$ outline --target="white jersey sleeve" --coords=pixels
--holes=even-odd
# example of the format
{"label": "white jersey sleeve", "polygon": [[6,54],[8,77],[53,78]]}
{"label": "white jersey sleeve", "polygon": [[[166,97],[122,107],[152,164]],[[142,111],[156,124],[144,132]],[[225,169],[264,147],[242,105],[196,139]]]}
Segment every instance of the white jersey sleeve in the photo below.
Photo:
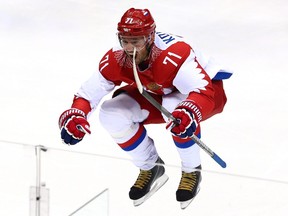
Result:
{"label": "white jersey sleeve", "polygon": [[96,72],[85,82],[82,84],[80,88],[76,94],[76,96],[83,98],[89,101],[92,110],[96,109],[99,103],[103,97],[111,92],[115,87],[114,83],[105,79],[100,72]]}
{"label": "white jersey sleeve", "polygon": [[206,79],[205,81],[205,75],[202,73],[202,69],[198,68],[198,64],[195,60],[195,55],[192,51],[180,68],[176,76],[173,81],[173,85],[183,94],[188,94],[191,92],[200,92],[200,90],[205,90],[205,86],[209,83]]}

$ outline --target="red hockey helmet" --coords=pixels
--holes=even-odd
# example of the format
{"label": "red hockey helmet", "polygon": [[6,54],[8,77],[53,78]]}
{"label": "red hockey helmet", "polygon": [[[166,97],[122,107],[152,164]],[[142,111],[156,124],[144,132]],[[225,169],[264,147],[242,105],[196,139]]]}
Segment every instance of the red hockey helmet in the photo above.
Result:
{"label": "red hockey helmet", "polygon": [[139,9],[131,8],[125,12],[120,21],[118,24],[118,35],[123,36],[142,36],[149,35],[155,30],[156,26],[153,18],[149,10],[147,9]]}

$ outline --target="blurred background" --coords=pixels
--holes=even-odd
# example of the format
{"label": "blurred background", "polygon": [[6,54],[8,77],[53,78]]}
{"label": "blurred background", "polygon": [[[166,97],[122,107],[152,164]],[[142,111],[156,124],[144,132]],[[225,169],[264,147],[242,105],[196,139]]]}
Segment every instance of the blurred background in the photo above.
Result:
{"label": "blurred background", "polygon": [[[49,216],[69,216],[91,199],[90,212],[82,215],[108,215],[112,216],[137,215],[206,215],[211,214],[224,216],[257,215],[267,216],[274,215],[285,216],[288,210],[288,144],[287,140],[288,98],[287,78],[288,20],[287,16],[288,2],[284,0],[246,1],[206,0],[202,1],[188,0],[177,1],[167,0],[152,1],[128,0],[117,1],[109,0],[12,0],[8,1],[0,0],[0,111],[1,115],[0,134],[0,215],[22,216],[31,216],[31,187],[36,186],[39,157],[36,150],[38,145],[45,146],[46,151],[41,151],[41,183],[49,203]],[[234,75],[224,83],[228,99],[224,112],[202,123],[202,140],[213,150],[227,162],[227,168],[223,169],[208,156],[205,152],[201,151],[203,174],[200,193],[184,212],[174,198],[181,174],[180,161],[169,133],[165,129],[165,125],[147,126],[148,132],[155,142],[160,155],[165,162],[167,173],[170,178],[166,185],[143,205],[135,208],[128,196],[128,191],[136,179],[138,171],[131,162],[129,157],[115,144],[98,122],[97,109],[90,117],[92,133],[76,146],[69,146],[62,144],[59,133],[58,122],[59,115],[70,106],[74,95],[82,83],[98,69],[98,62],[111,47],[118,43],[116,35],[116,26],[124,12],[131,7],[140,8],[149,8],[156,22],[157,30],[184,36],[191,41],[193,45],[234,71]],[[105,190],[97,199],[95,197]],[[108,94],[104,99],[112,96]]]}

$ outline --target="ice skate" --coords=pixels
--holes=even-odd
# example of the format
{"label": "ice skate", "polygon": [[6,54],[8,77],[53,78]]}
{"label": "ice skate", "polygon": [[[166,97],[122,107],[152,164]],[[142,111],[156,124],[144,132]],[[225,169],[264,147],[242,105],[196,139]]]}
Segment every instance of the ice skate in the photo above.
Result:
{"label": "ice skate", "polygon": [[[198,193],[200,189],[201,176],[201,172],[199,171],[195,171],[190,173],[186,173],[182,171],[182,176],[179,185],[178,189],[176,192],[176,200],[180,202],[180,205],[181,209],[185,209],[193,200]],[[199,165],[199,166],[194,169],[201,169],[201,165]]]}
{"label": "ice skate", "polygon": [[[140,173],[136,181],[132,187],[131,188],[129,193],[129,197],[133,200],[134,206],[139,206],[149,198],[168,181],[168,177],[165,173],[165,169],[164,166],[159,165],[155,165],[152,169],[148,170],[140,170]],[[164,164],[160,157],[159,157],[156,163]]]}

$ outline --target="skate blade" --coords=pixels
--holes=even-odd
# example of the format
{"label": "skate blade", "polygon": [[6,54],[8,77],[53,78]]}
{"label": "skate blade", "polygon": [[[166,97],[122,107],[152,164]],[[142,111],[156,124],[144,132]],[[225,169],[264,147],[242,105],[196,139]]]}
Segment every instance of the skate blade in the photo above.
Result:
{"label": "skate blade", "polygon": [[181,202],[180,203],[180,207],[182,210],[186,209],[193,200],[194,198],[191,199],[187,201]]}
{"label": "skate blade", "polygon": [[134,200],[133,203],[135,207],[140,205],[146,201],[148,199],[156,192],[168,181],[169,177],[165,174],[164,174],[156,180],[153,184],[150,190],[146,195],[141,198],[137,200]]}
{"label": "skate blade", "polygon": [[185,201],[180,202],[180,208],[183,210],[187,208],[194,199],[199,192],[200,190],[200,186],[199,188],[198,186],[197,191],[195,195],[192,199]]}

